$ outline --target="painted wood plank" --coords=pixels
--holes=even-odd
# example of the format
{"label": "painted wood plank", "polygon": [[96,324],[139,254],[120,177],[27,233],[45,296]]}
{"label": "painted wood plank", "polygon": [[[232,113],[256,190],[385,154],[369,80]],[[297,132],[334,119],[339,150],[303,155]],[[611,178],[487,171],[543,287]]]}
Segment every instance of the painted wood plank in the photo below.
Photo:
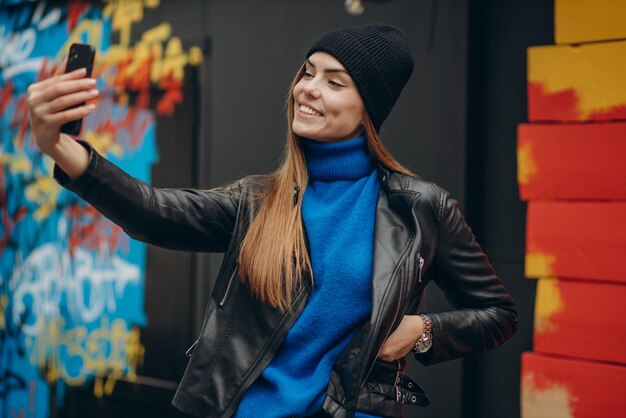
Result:
{"label": "painted wood plank", "polygon": [[626,200],[626,123],[597,123],[595,124],[522,124],[518,126],[517,154],[518,158],[518,180],[521,200],[538,199],[549,199]]}
{"label": "painted wood plank", "polygon": [[556,44],[571,43],[579,43],[626,38],[626,1],[618,0],[555,0],[555,40]]}
{"label": "painted wood plank", "polygon": [[563,358],[542,355],[526,351],[522,356],[521,385],[521,418],[622,418],[626,416],[626,397],[624,397],[624,386],[626,382],[626,367],[596,362],[574,360]]}
{"label": "painted wood plank", "polygon": [[626,284],[603,283],[542,278],[537,281],[534,329],[534,352],[576,357],[587,360],[612,362],[626,365],[626,292]]}
{"label": "painted wood plank", "polygon": [[526,248],[526,277],[555,277],[626,282],[626,202],[585,202],[555,201],[529,201],[527,213]]}
{"label": "painted wood plank", "polygon": [[578,46],[559,45],[532,47],[528,49],[528,106],[529,120],[533,122],[544,121],[595,121],[626,120],[626,45],[626,41],[618,41],[589,44]]}

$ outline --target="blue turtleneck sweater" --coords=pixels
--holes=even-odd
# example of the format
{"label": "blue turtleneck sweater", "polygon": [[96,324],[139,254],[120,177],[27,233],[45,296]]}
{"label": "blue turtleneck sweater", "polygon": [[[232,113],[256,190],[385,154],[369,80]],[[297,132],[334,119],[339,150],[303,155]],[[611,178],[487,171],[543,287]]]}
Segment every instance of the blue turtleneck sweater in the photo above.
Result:
{"label": "blue turtleneck sweater", "polygon": [[[308,239],[314,279],[314,288],[308,299],[306,307],[290,330],[275,357],[246,393],[235,416],[255,418],[301,416],[314,414],[321,409],[333,364],[361,324],[371,315],[371,282],[375,211],[380,183],[364,137],[337,143],[324,143],[302,138],[309,175],[309,183],[303,196],[302,215]],[[368,417],[369,415],[357,413],[356,417]]]}

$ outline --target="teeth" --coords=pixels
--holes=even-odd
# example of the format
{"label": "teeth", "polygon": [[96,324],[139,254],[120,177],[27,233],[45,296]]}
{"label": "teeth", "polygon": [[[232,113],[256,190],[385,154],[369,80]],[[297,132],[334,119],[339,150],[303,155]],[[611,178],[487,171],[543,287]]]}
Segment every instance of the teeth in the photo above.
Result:
{"label": "teeth", "polygon": [[300,106],[300,111],[307,114],[317,116],[322,116],[322,114],[307,106],[303,105]]}

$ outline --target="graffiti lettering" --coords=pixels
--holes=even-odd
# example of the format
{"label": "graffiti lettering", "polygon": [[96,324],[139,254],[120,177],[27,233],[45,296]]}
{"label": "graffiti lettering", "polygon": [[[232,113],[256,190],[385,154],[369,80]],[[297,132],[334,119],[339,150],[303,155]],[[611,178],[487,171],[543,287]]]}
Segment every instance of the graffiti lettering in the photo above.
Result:
{"label": "graffiti lettering", "polygon": [[14,33],[5,33],[5,28],[0,28],[0,42],[3,46],[0,53],[0,66],[7,67],[18,62],[22,66],[24,62],[28,62],[28,59],[35,45],[36,37],[36,33],[33,28],[29,28],[22,32]]}
{"label": "graffiti lettering", "polygon": [[107,312],[116,312],[116,299],[121,297],[129,283],[136,283],[140,280],[138,268],[117,256],[108,254],[107,250],[97,255],[79,248],[73,254],[71,259],[68,251],[61,252],[54,244],[45,244],[31,253],[24,262],[16,263],[8,288],[13,292],[13,317],[18,317],[26,311],[26,301],[32,302],[32,316],[27,323],[22,324],[22,331],[28,336],[36,336],[40,326],[40,322],[44,316],[61,316],[60,305],[62,296],[67,299],[68,312],[74,321],[88,323],[92,322]]}
{"label": "graffiti lettering", "polygon": [[[27,337],[26,342],[29,349],[31,363],[39,365],[46,373],[46,379],[51,382],[60,379],[71,385],[79,385],[85,383],[90,376],[98,376],[106,381],[111,390],[115,380],[125,376],[131,380],[135,379],[137,367],[142,363],[145,349],[139,341],[139,330],[136,326],[128,329],[126,322],[121,319],[115,319],[111,323],[106,315],[100,319],[100,327],[90,330],[83,326],[68,328],[62,317],[40,324],[41,328],[37,338]],[[103,394],[110,394],[109,389],[103,389]]]}

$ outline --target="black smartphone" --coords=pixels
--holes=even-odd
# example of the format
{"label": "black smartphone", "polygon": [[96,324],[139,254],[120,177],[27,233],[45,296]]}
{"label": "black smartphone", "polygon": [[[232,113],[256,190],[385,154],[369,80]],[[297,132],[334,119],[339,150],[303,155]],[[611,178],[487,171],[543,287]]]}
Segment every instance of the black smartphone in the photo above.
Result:
{"label": "black smartphone", "polygon": [[[86,44],[73,43],[70,47],[68,57],[65,73],[68,73],[76,70],[80,68],[86,68],[87,72],[85,77],[90,77],[92,72],[95,55],[95,49],[93,46]],[[65,123],[61,127],[61,132],[72,135],[79,135],[82,125],[82,118],[78,120]],[[85,105],[86,102],[84,102],[72,107],[77,107]]]}

